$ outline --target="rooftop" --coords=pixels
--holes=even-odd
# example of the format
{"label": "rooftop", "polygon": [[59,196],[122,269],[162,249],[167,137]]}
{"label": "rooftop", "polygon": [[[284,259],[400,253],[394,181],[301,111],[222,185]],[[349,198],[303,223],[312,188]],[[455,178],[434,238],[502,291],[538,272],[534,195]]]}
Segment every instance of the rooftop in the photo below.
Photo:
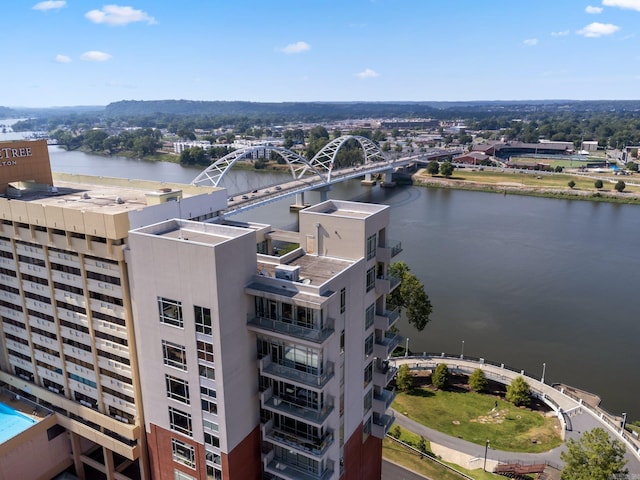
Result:
{"label": "rooftop", "polygon": [[383,205],[359,203],[350,201],[328,200],[317,205],[309,207],[304,210],[304,214],[313,213],[318,213],[325,214],[347,218],[366,218],[389,207]]}

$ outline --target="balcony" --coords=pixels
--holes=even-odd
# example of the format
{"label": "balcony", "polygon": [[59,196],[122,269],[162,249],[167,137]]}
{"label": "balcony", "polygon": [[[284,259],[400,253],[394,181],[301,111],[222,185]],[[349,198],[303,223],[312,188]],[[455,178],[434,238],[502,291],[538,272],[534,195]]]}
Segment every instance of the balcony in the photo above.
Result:
{"label": "balcony", "polygon": [[274,332],[304,340],[310,341],[316,343],[323,344],[334,332],[334,320],[329,318],[324,327],[320,329],[315,329],[280,320],[275,320],[258,316],[249,319],[247,323],[250,330],[266,333]]}
{"label": "balcony", "polygon": [[380,390],[376,389],[373,396],[373,404],[374,412],[379,414],[384,415],[389,408],[393,402],[396,396],[395,390],[391,390],[383,389]]}
{"label": "balcony", "polygon": [[323,388],[326,384],[334,375],[334,364],[328,361],[322,372],[324,373],[315,374],[299,370],[295,368],[283,365],[273,362],[270,356],[266,356],[259,360],[260,374],[277,379],[284,379],[305,385],[317,389]]}
{"label": "balcony", "polygon": [[373,354],[378,358],[385,359],[391,356],[391,354],[396,347],[402,342],[402,336],[388,332],[386,332],[384,336],[375,339]]}
{"label": "balcony", "polygon": [[332,396],[328,396],[325,400],[325,405],[320,409],[313,409],[299,402],[291,402],[284,398],[273,396],[273,392],[271,388],[266,391],[261,393],[262,407],[271,411],[289,416],[295,417],[319,427],[321,427],[328,417],[334,411],[334,402]]}
{"label": "balcony", "polygon": [[376,261],[381,262],[389,263],[391,260],[393,258],[403,251],[401,241],[392,240],[387,241],[385,246],[378,246],[376,253]]}
{"label": "balcony", "polygon": [[390,276],[385,276],[381,275],[381,276],[376,277],[375,284],[375,289],[378,294],[390,294],[400,283],[400,279],[396,277]]}
{"label": "balcony", "polygon": [[374,385],[382,387],[386,387],[396,374],[397,372],[397,368],[392,366],[387,362],[382,362],[381,361],[382,365],[374,367],[373,377]]}
{"label": "balcony", "polygon": [[265,429],[264,439],[287,449],[294,449],[303,453],[317,457],[322,457],[327,451],[334,441],[334,434],[332,430],[327,431],[322,438],[310,439],[299,436],[294,433],[285,431],[274,427]]}
{"label": "balcony", "polygon": [[376,313],[374,323],[375,321],[375,328],[382,330],[388,330],[393,326],[400,316],[399,310],[397,307],[396,309],[382,313]]}
{"label": "balcony", "polygon": [[372,427],[371,431],[372,435],[377,438],[384,439],[394,422],[395,418],[393,414],[389,415],[380,415],[374,412],[372,419]]}
{"label": "balcony", "polygon": [[287,480],[327,480],[331,479],[334,473],[334,461],[328,461],[325,469],[321,472],[317,473],[294,466],[290,465],[282,460],[277,458],[275,458],[268,463],[265,470],[279,478]]}

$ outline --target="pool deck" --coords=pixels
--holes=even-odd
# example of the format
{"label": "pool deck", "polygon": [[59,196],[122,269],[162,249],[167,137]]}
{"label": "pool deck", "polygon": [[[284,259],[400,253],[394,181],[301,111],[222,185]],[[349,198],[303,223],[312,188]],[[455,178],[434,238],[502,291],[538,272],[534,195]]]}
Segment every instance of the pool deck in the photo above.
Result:
{"label": "pool deck", "polygon": [[22,398],[16,400],[16,395],[0,388],[0,402],[6,405],[32,419],[38,422],[42,420],[50,413],[42,408],[44,407],[36,406],[29,400]]}

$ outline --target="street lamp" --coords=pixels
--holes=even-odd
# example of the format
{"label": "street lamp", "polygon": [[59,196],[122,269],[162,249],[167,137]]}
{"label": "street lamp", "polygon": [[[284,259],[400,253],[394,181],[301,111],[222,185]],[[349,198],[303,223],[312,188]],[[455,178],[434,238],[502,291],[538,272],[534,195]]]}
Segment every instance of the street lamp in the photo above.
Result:
{"label": "street lamp", "polygon": [[543,363],[543,368],[542,372],[541,383],[545,383],[544,382],[546,367],[546,363]]}
{"label": "street lamp", "polygon": [[490,440],[488,439],[486,440],[485,449],[484,460],[483,471],[487,472],[486,471],[487,453],[490,444]]}
{"label": "street lamp", "polygon": [[462,340],[461,353],[460,358],[463,359],[464,357],[464,346],[465,342],[466,341]]}
{"label": "street lamp", "polygon": [[622,425],[622,429],[621,434],[624,434],[626,423],[626,421],[627,413],[625,412],[626,413],[622,413],[623,419]]}
{"label": "street lamp", "polygon": [[407,336],[406,340],[405,353],[405,357],[409,356],[408,355],[409,349],[409,339]]}

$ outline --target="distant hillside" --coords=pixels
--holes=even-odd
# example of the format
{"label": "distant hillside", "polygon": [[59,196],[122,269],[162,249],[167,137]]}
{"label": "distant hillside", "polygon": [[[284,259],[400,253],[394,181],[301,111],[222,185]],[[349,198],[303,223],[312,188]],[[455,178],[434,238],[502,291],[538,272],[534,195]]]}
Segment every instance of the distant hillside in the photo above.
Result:
{"label": "distant hillside", "polygon": [[0,106],[0,118],[15,118],[18,116],[16,111],[10,108],[6,107]]}
{"label": "distant hillside", "polygon": [[632,100],[611,101],[607,100],[593,101],[559,100],[487,101],[464,101],[446,102],[436,101],[414,102],[298,102],[266,103],[239,101],[200,101],[178,100],[134,101],[129,100],[110,103],[104,110],[105,115],[111,117],[130,117],[160,114],[192,116],[225,117],[229,116],[264,117],[277,117],[289,121],[335,120],[351,118],[383,118],[398,117],[409,118],[414,117],[449,118],[473,116],[510,112],[514,114],[532,112],[557,111],[590,112],[640,112],[640,101]]}
{"label": "distant hillside", "polygon": [[217,116],[260,116],[265,115],[280,116],[290,118],[343,118],[366,117],[416,116],[429,117],[437,110],[425,103],[414,103],[338,102],[303,102],[263,103],[239,101],[199,101],[177,100],[159,100],[157,101],[122,101],[109,104],[104,111],[107,116],[121,117],[158,114]]}

